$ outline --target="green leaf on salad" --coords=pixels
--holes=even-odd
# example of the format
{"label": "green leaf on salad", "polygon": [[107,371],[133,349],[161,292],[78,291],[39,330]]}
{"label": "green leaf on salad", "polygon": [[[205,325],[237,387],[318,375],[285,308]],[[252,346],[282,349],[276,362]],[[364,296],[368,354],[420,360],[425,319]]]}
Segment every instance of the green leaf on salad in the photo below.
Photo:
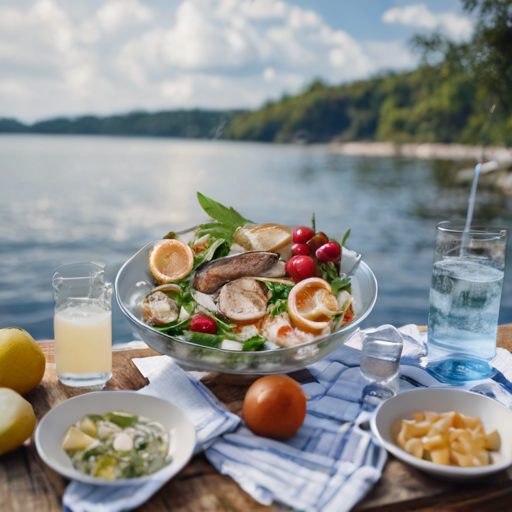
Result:
{"label": "green leaf on salad", "polygon": [[315,233],[316,231],[316,223],[315,214],[313,211],[311,223],[312,225],[312,229]]}
{"label": "green leaf on salad", "polygon": [[247,340],[243,343],[243,346],[242,351],[246,352],[251,351],[257,351],[262,350],[265,344],[266,340],[263,336],[258,335],[251,338]]}
{"label": "green leaf on salad", "polygon": [[171,231],[162,238],[165,239],[176,239],[177,237],[176,233]]}
{"label": "green leaf on salad", "polygon": [[345,234],[343,238],[341,243],[341,247],[344,247],[346,241],[349,237],[351,233],[351,229],[348,229],[348,230]]}
{"label": "green leaf on salad", "polygon": [[229,332],[233,330],[236,326],[236,324],[232,324],[225,322],[212,313],[203,309],[200,313],[211,318],[215,321],[216,324],[219,331],[224,332]]}
{"label": "green leaf on salad", "polygon": [[205,346],[216,348],[220,348],[222,343],[223,337],[216,335],[206,333],[192,332],[192,335],[190,339],[188,339],[189,342]]}
{"label": "green leaf on salad", "polygon": [[346,277],[340,277],[335,265],[332,261],[327,263],[321,263],[322,275],[323,279],[330,283],[333,294],[337,295],[338,291],[345,290],[351,293],[350,278]]}
{"label": "green leaf on salad", "polygon": [[165,324],[152,326],[156,329],[166,334],[173,336],[177,336],[183,334],[184,330],[187,330],[190,325],[190,318],[188,318],[180,323],[179,320]]}
{"label": "green leaf on salad", "polygon": [[[218,248],[224,244],[226,244],[226,240],[222,238],[218,238],[220,239],[215,240],[210,244],[208,248],[199,253],[194,256],[193,271],[197,269],[201,264],[209,261],[213,259],[214,255]],[[229,253],[229,247],[228,250]]]}
{"label": "green leaf on salad", "polygon": [[274,317],[280,313],[286,312],[288,308],[288,296],[293,286],[280,283],[264,282],[271,294],[267,304],[267,312],[270,316]]}

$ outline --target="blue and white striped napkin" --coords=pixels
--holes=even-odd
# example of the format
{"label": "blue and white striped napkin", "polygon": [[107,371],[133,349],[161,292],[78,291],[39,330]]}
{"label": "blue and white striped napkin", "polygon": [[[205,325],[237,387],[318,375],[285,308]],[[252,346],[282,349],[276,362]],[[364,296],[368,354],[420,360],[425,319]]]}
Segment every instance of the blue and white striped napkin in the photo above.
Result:
{"label": "blue and white striped napkin", "polygon": [[[208,459],[221,473],[229,475],[260,503],[268,505],[274,500],[299,510],[333,512],[348,512],[369,490],[380,477],[387,457],[384,449],[376,444],[370,433],[362,428],[371,415],[369,403],[365,401],[364,389],[368,383],[360,376],[361,344],[363,331],[358,331],[344,346],[308,368],[317,381],[301,385],[305,394],[309,397],[305,422],[295,437],[286,442],[278,442],[255,436],[244,427],[233,433],[226,434],[205,453]],[[399,383],[399,392],[418,387],[447,387],[420,366],[425,355],[426,335],[418,332],[416,326],[410,325],[400,329],[404,338],[404,348]],[[493,364],[498,371],[493,378],[469,383],[461,387],[495,398],[512,409],[512,354],[499,348]]]}

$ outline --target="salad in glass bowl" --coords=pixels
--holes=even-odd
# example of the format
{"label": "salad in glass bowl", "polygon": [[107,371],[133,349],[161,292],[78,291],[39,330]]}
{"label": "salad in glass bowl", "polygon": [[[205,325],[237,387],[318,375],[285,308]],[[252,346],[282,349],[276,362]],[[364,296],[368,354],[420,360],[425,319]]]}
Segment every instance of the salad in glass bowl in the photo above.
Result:
{"label": "salad in glass bowl", "polygon": [[198,193],[199,203],[212,220],[187,232],[188,237],[171,232],[149,250],[148,267],[154,280],[154,287],[142,299],[142,321],[152,329],[180,340],[198,345],[230,351],[245,352],[276,350],[299,346],[326,337],[355,320],[350,274],[354,273],[360,262],[360,255],[343,247],[351,230],[339,242],[316,230],[314,216],[310,226],[291,227],[275,223],[258,224],[245,218],[232,208],[228,208]]}

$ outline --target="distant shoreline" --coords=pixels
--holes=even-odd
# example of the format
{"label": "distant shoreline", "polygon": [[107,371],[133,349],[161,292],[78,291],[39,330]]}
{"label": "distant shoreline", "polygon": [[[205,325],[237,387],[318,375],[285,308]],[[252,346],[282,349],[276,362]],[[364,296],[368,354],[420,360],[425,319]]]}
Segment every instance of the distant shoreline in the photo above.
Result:
{"label": "distant shoreline", "polygon": [[455,160],[464,160],[473,159],[478,161],[487,160],[495,160],[500,161],[512,159],[512,148],[492,146],[475,146],[452,143],[414,143],[398,144],[383,142],[348,142],[344,143],[336,142],[330,142],[329,147],[331,152],[344,155],[351,156],[386,157],[394,157],[398,156],[422,159]]}

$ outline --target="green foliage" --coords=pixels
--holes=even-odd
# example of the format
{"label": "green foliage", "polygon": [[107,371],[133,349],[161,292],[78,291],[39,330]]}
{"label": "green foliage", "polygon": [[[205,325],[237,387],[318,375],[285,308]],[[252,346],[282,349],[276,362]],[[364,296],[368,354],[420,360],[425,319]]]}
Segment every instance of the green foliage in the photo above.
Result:
{"label": "green foliage", "polygon": [[429,142],[512,145],[512,0],[462,0],[464,9],[477,15],[475,31],[471,41],[456,44],[439,33],[413,37],[412,45],[422,53],[421,65],[415,71],[399,74],[390,74],[346,85],[330,87],[317,79],[296,96],[268,104],[258,111],[238,113],[228,124],[224,136],[233,139],[287,142],[292,141],[318,142],[335,139],[340,141],[371,140],[399,143],[414,142],[420,143]]}
{"label": "green foliage", "polygon": [[120,135],[157,136],[196,138],[215,138],[221,135],[223,127],[233,114],[233,111],[211,111],[195,109],[191,110],[164,111],[155,113],[139,112],[106,117],[86,116],[71,118],[57,118],[26,125],[10,119],[0,119],[0,132],[24,132],[50,134]]}

